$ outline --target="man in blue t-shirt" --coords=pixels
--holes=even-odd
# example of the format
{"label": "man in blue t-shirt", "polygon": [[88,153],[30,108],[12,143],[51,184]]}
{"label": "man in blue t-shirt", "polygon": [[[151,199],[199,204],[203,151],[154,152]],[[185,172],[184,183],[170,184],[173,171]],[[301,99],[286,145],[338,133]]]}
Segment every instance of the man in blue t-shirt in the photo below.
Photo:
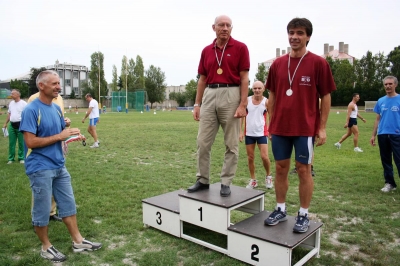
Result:
{"label": "man in blue t-shirt", "polygon": [[49,214],[51,207],[51,196],[53,194],[59,210],[59,215],[63,220],[67,227],[73,241],[72,246],[74,252],[90,251],[100,249],[102,245],[98,243],[91,242],[83,238],[80,233],[78,228],[76,214],[76,206],[71,181],[71,177],[64,165],[65,161],[62,148],[62,141],[73,135],[79,135],[80,131],[78,128],[66,128],[70,123],[69,119],[64,119],[62,112],[59,106],[52,103],[53,99],[58,96],[60,89],[60,80],[56,71],[46,70],[40,73],[35,81],[40,93],[39,97],[30,103],[23,111],[21,120],[20,131],[24,133],[25,147],[25,165],[26,173],[29,178],[34,200],[34,205],[32,211],[32,222],[36,233],[42,244],[40,255],[44,258],[56,262],[60,262],[66,260],[66,256],[53,247],[48,237],[48,232]]}
{"label": "man in blue t-shirt", "polygon": [[397,78],[393,76],[388,76],[383,79],[384,88],[385,86],[386,96],[380,98],[374,108],[374,111],[377,115],[371,137],[370,142],[372,146],[375,146],[375,138],[377,134],[381,160],[384,171],[385,186],[380,190],[384,192],[389,192],[396,189],[397,185],[394,179],[394,175],[392,161],[392,155],[399,173],[400,175],[400,97],[395,90],[398,84]]}

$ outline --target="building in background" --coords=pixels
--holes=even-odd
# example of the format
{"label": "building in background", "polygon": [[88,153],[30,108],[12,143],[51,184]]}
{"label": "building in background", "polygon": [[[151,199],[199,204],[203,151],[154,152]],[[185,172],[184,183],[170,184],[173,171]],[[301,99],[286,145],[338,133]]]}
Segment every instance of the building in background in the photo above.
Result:
{"label": "building in background", "polygon": [[[324,51],[323,55],[320,56],[324,58],[325,58],[329,56],[334,60],[347,60],[352,64],[353,64],[355,57],[349,55],[349,46],[348,44],[344,44],[344,42],[339,42],[339,49],[337,50],[334,49],[334,46],[329,46],[328,42],[324,44]],[[291,49],[290,47],[287,47],[287,50],[282,50],[282,53],[280,52],[280,48],[276,48],[276,55],[275,57],[263,62],[262,62],[257,65],[263,64],[266,68],[267,72],[268,71],[273,62],[278,58],[283,55],[290,53]]]}
{"label": "building in background", "polygon": [[[46,69],[55,71],[59,74],[60,78],[60,82],[61,90],[60,94],[65,98],[69,98],[73,90],[75,97],[82,98],[82,87],[83,83],[88,81],[88,78],[90,71],[87,66],[68,63],[61,63],[57,60],[54,65],[49,65],[45,66]],[[28,82],[31,76],[30,71],[20,75],[4,80],[0,81],[0,89],[11,90],[10,85],[11,80],[20,80]]]}

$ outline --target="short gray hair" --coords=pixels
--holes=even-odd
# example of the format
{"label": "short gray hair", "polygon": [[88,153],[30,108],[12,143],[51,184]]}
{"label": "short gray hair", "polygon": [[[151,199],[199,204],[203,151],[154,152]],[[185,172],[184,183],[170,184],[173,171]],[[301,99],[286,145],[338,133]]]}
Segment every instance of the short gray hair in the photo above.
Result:
{"label": "short gray hair", "polygon": [[383,82],[384,84],[387,79],[393,79],[394,80],[394,84],[397,85],[398,85],[398,79],[396,77],[392,76],[387,76],[383,79]]}
{"label": "short gray hair", "polygon": [[39,90],[39,83],[43,83],[47,82],[47,77],[50,75],[54,75],[58,77],[59,77],[58,73],[56,71],[50,70],[45,70],[41,72],[40,72],[37,77],[36,80],[36,85]]}
{"label": "short gray hair", "polygon": [[11,93],[12,92],[14,91],[17,92],[18,95],[21,96],[21,94],[19,90],[17,89],[12,89]]}

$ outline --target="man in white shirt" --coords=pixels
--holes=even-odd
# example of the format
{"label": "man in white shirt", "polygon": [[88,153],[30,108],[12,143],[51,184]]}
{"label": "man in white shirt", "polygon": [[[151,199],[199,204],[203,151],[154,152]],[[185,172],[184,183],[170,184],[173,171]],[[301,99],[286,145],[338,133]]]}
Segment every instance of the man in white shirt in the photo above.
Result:
{"label": "man in white shirt", "polygon": [[15,150],[17,140],[18,142],[18,159],[21,164],[24,164],[24,141],[22,132],[19,131],[19,127],[21,119],[21,114],[27,104],[24,100],[20,99],[21,94],[18,89],[13,89],[11,93],[11,97],[14,100],[10,102],[8,112],[7,118],[2,128],[7,128],[8,123],[10,120],[10,125],[8,126],[9,138],[9,149],[8,164],[12,164],[15,160]]}
{"label": "man in white shirt", "polygon": [[89,108],[85,115],[86,116],[82,119],[82,123],[84,123],[86,118],[89,117],[89,121],[88,132],[90,133],[94,140],[94,144],[89,147],[94,148],[98,148],[100,143],[99,143],[96,130],[96,125],[99,121],[99,113],[98,102],[94,99],[90,93],[86,94],[85,98],[89,103]]}

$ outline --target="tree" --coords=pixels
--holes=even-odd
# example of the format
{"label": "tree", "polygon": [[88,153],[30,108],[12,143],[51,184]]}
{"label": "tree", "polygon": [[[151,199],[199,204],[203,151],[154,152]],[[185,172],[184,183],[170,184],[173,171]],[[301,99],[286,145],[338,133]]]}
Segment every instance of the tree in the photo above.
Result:
{"label": "tree", "polygon": [[391,74],[399,79],[400,79],[400,46],[397,47],[396,47],[388,54],[387,58],[390,64],[390,68]]}
{"label": "tree", "polygon": [[[93,97],[94,99],[98,99],[100,102],[100,96],[103,95],[103,96],[107,95],[108,89],[107,85],[108,85],[104,75],[104,55],[99,51],[100,52],[96,52],[91,55],[91,72],[89,73],[89,77],[88,82],[83,84],[83,91],[82,89],[83,94],[85,94],[90,93]],[[99,87],[100,89],[100,95],[99,94]]]}
{"label": "tree", "polygon": [[385,94],[382,84],[383,78],[389,74],[389,63],[385,56],[381,52],[373,56],[372,52],[368,51],[360,60],[355,60],[354,65],[355,70],[356,80],[355,90],[360,93],[361,99],[360,101],[370,100],[374,101]]}
{"label": "tree", "polygon": [[[258,65],[258,71],[255,75],[255,81],[261,81],[264,85],[268,75],[268,72],[264,64],[263,65],[262,63]],[[253,93],[252,89],[249,89],[249,91],[248,96],[253,95]],[[268,97],[268,92],[266,89],[263,94],[266,97]]]}
{"label": "tree", "polygon": [[76,98],[75,93],[75,92],[73,89],[70,94],[70,99],[75,99]]}
{"label": "tree", "polygon": [[31,70],[31,76],[28,83],[29,89],[28,88],[29,92],[28,95],[29,96],[38,92],[38,89],[36,85],[36,79],[40,72],[41,72],[47,69],[45,67],[37,68],[32,67]]}
{"label": "tree", "polygon": [[128,67],[127,72],[128,70],[128,91],[134,91],[134,85],[137,78],[135,76],[134,71],[135,65],[135,61],[133,59],[129,59]]}
{"label": "tree", "polygon": [[112,76],[112,81],[111,85],[112,91],[117,91],[118,89],[118,80],[117,69],[115,65],[113,65]]}
{"label": "tree", "polygon": [[29,86],[26,82],[19,80],[15,79],[10,81],[10,87],[11,89],[15,89],[19,90],[21,94],[21,98],[28,98],[30,96],[29,93]]}
{"label": "tree", "polygon": [[356,77],[354,71],[354,65],[350,64],[349,60],[334,60],[330,57],[327,57],[326,59],[331,69],[333,75],[337,90],[332,93],[332,105],[347,105],[351,99],[354,92],[354,84]]}
{"label": "tree", "polygon": [[266,69],[265,65],[261,63],[261,64],[258,65],[258,71],[255,75],[256,81],[260,81],[264,83],[265,83],[266,79],[268,75],[268,71]]}
{"label": "tree", "polygon": [[197,82],[193,79],[187,83],[185,87],[186,91],[186,96],[187,100],[195,102],[196,95],[197,91]]}
{"label": "tree", "polygon": [[122,86],[120,88],[122,89],[123,87],[126,91],[128,89],[127,84],[128,66],[128,60],[126,56],[124,55],[122,59],[121,68],[121,73],[120,77],[121,83]]}
{"label": "tree", "polygon": [[142,58],[138,55],[137,55],[136,59],[136,63],[134,69],[134,75],[136,79],[136,81],[134,82],[133,89],[136,90],[142,90],[145,88],[145,84],[144,67]]}
{"label": "tree", "polygon": [[153,105],[153,103],[158,102],[160,103],[164,101],[165,97],[165,90],[166,86],[165,81],[166,80],[165,73],[161,71],[162,70],[158,67],[151,65],[145,74],[145,85],[148,97],[148,99],[151,104],[151,109]]}
{"label": "tree", "polygon": [[187,100],[187,94],[183,92],[172,92],[169,94],[169,98],[173,100],[177,101],[179,107],[183,107],[185,104]]}

